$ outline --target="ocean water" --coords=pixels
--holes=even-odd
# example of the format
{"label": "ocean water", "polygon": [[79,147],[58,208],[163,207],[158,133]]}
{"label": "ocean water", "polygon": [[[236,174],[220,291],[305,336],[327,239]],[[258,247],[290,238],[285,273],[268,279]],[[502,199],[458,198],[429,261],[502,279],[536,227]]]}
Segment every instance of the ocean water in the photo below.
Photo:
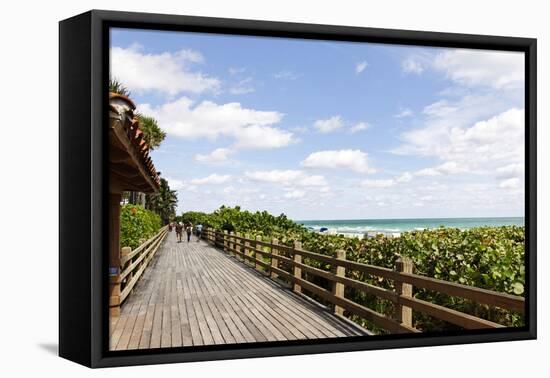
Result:
{"label": "ocean water", "polygon": [[437,228],[441,226],[463,229],[467,229],[484,226],[496,226],[511,225],[524,226],[524,217],[496,217],[494,218],[433,218],[411,219],[369,219],[347,220],[302,220],[296,222],[310,228],[314,231],[319,231],[323,228],[328,229],[324,232],[331,234],[342,234],[352,236],[361,236],[365,234],[372,235],[378,233],[397,236],[402,232]]}

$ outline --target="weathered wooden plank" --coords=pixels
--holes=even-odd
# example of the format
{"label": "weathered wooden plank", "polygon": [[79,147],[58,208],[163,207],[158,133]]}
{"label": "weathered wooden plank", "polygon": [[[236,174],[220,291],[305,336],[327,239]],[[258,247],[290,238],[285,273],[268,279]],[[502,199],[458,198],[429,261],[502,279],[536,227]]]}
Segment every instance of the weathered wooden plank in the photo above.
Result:
{"label": "weathered wooden plank", "polygon": [[239,298],[235,297],[232,290],[228,288],[218,269],[209,269],[208,272],[204,272],[216,282],[218,282],[219,288],[224,294],[224,299],[234,315],[236,322],[239,326],[240,331],[244,336],[249,335],[247,341],[253,342],[256,341],[267,341],[266,337],[258,328],[255,324],[257,320],[254,316],[247,311],[245,311],[246,308]]}
{"label": "weathered wooden plank", "polygon": [[239,343],[246,342],[246,340],[242,335],[235,323],[233,317],[230,315],[231,311],[226,307],[222,301],[223,296],[218,294],[219,287],[216,286],[216,281],[212,280],[211,276],[203,275],[199,278],[201,278],[205,295],[207,295],[210,300],[210,307],[214,314],[220,314],[216,320],[219,322],[223,321],[230,335],[227,338],[224,333],[224,338],[227,343]]}
{"label": "weathered wooden plank", "polygon": [[[327,334],[323,328],[323,322],[318,319],[314,323],[309,320],[315,317],[319,318],[319,307],[314,307],[314,312],[303,314],[303,318],[300,318],[294,313],[302,315],[301,312],[306,308],[310,308],[311,305],[301,300],[296,303],[291,301],[280,304],[284,315],[290,315],[289,324],[299,323],[303,322],[306,329],[311,329],[309,326],[313,324],[321,326],[319,328],[324,332],[323,334],[315,333],[316,337],[323,337],[345,336],[346,334],[339,331],[341,327],[336,327],[336,331],[334,325],[327,325],[330,330]],[[261,280],[255,282],[256,285],[265,285],[268,289],[263,293],[262,298],[258,299],[259,303],[265,300],[267,304],[271,306],[279,306],[278,301],[271,296],[272,293],[286,299],[287,300],[295,296],[285,290],[281,290],[281,287],[268,280],[259,279]],[[244,284],[247,282],[245,277],[241,277],[236,273],[230,272],[240,283]],[[252,286],[248,289],[253,292],[256,288]],[[290,310],[288,309],[294,310],[287,314],[284,314],[284,312]],[[252,275],[257,281],[257,274]],[[276,316],[281,318],[281,314],[277,313]],[[353,334],[363,334],[357,332]],[[333,320],[335,319],[331,316],[330,316]],[[348,335],[349,333],[349,326],[348,328]]]}
{"label": "weathered wooden plank", "polygon": [[259,289],[252,286],[248,286],[246,280],[241,278],[237,280],[235,273],[234,273],[228,278],[232,284],[240,283],[245,290],[240,291],[238,295],[246,297],[252,306],[254,311],[257,311],[260,315],[260,321],[266,320],[270,323],[264,323],[276,337],[282,336],[289,340],[300,338],[305,338],[304,335],[297,330],[292,322],[285,322],[285,313],[275,311],[270,305],[274,305],[272,302],[268,303],[265,302],[265,298],[258,294]]}
{"label": "weathered wooden plank", "polygon": [[[308,302],[269,280],[257,272],[209,245],[205,241],[188,243],[176,243],[174,233],[168,233],[165,240],[151,260],[122,306],[120,317],[111,323],[111,349],[138,349],[199,345],[204,345],[334,337],[361,334],[321,308]],[[258,267],[271,268],[271,262],[266,263],[258,256]],[[231,240],[225,248],[237,250],[238,246]],[[247,255],[251,261],[254,248],[250,246]],[[260,247],[260,240],[249,240]],[[264,255],[270,255],[270,251],[261,250]]]}

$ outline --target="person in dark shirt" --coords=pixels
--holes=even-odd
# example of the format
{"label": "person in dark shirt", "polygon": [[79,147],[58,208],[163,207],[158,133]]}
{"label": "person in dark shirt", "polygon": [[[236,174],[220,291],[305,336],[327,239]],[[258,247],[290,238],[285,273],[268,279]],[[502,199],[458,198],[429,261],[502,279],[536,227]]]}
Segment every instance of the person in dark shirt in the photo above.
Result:
{"label": "person in dark shirt", "polygon": [[187,235],[187,242],[189,243],[191,239],[191,236],[193,227],[191,223],[187,224],[187,225],[185,230]]}

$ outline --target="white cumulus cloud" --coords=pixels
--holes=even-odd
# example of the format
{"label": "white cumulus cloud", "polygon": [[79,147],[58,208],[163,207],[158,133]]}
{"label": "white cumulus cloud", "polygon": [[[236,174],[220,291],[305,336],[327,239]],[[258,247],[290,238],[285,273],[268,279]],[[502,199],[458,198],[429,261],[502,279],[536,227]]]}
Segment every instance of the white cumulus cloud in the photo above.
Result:
{"label": "white cumulus cloud", "polygon": [[204,163],[216,163],[226,161],[230,155],[234,153],[234,150],[227,148],[218,148],[207,154],[197,154],[193,157],[196,161]]}
{"label": "white cumulus cloud", "polygon": [[156,107],[144,103],[137,108],[142,112],[155,118],[165,131],[170,135],[184,139],[193,140],[204,138],[214,140],[220,137],[229,137],[235,141],[234,147],[239,148],[264,149],[284,147],[294,142],[293,133],[274,126],[281,121],[283,114],[276,111],[263,111],[245,108],[239,103],[216,104],[210,101],[204,101],[195,105],[192,100],[185,96],[175,100]]}
{"label": "white cumulus cloud", "polygon": [[412,110],[408,108],[401,108],[398,113],[395,114],[394,117],[399,119],[401,118],[405,118],[413,116],[413,114],[414,114]]}
{"label": "white cumulus cloud", "polygon": [[351,133],[355,133],[361,131],[369,129],[372,126],[368,123],[364,122],[360,122],[351,127],[350,130]]}
{"label": "white cumulus cloud", "polygon": [[182,180],[167,177],[166,180],[167,180],[171,190],[179,190],[184,188],[185,184]]}
{"label": "white cumulus cloud", "polygon": [[167,52],[155,54],[146,53],[137,45],[133,45],[127,48],[112,47],[110,51],[110,75],[120,81],[132,91],[140,93],[150,91],[157,91],[173,96],[183,92],[194,93],[201,93],[207,91],[218,91],[221,83],[217,78],[206,75],[200,72],[195,72],[190,69],[190,65],[203,62],[204,58],[199,52],[192,50],[183,50],[173,53]]}
{"label": "white cumulus cloud", "polygon": [[454,112],[458,111],[458,107],[452,105],[446,100],[440,100],[429,105],[424,108],[422,113],[428,116],[433,117],[445,117],[449,116]]}
{"label": "white cumulus cloud", "polygon": [[308,168],[347,169],[361,173],[372,173],[376,171],[369,166],[368,157],[367,153],[359,150],[344,149],[346,150],[332,150],[320,151],[312,153],[305,159],[301,163],[302,166]]}
{"label": "white cumulus cloud", "polygon": [[231,178],[231,176],[229,175],[223,175],[215,174],[215,173],[208,176],[201,178],[197,178],[190,180],[190,183],[196,185],[215,185],[224,183],[228,182]]}
{"label": "white cumulus cloud", "polygon": [[343,123],[341,117],[337,115],[332,117],[328,119],[320,120],[315,121],[314,126],[315,129],[322,133],[328,133],[342,128],[343,127]]}
{"label": "white cumulus cloud", "polygon": [[468,125],[457,124],[453,121],[448,123],[444,118],[428,123],[426,127],[407,132],[402,135],[405,143],[394,151],[399,154],[435,157],[442,161],[440,165],[423,169],[415,172],[415,176],[428,176],[445,175],[461,173],[488,174],[506,178],[522,175],[524,163],[524,109],[512,108],[485,120]]}
{"label": "white cumulus cloud", "polygon": [[434,67],[439,70],[445,73],[448,78],[462,85],[473,86],[488,86],[497,89],[522,88],[524,81],[524,54],[519,52],[488,51],[469,49],[454,49],[437,54],[434,60]]}
{"label": "white cumulus cloud", "polygon": [[414,173],[417,176],[428,176],[449,175],[454,174],[461,173],[466,171],[465,167],[464,167],[457,163],[453,161],[449,161],[437,166],[428,168],[422,169]]}

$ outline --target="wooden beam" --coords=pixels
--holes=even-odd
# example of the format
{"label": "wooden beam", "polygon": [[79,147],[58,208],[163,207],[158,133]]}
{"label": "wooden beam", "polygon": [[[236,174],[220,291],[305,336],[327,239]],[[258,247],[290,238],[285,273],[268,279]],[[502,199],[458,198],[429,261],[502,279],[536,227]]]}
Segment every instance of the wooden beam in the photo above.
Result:
{"label": "wooden beam", "polygon": [[141,156],[140,152],[136,151],[136,147],[134,145],[130,140],[121,122],[117,120],[111,120],[111,126],[110,138],[116,138],[118,142],[122,145],[127,152],[136,170],[142,175],[144,179],[148,184],[150,188],[147,192],[156,192],[158,188],[154,179],[149,171],[145,167],[145,163],[142,156]]}

